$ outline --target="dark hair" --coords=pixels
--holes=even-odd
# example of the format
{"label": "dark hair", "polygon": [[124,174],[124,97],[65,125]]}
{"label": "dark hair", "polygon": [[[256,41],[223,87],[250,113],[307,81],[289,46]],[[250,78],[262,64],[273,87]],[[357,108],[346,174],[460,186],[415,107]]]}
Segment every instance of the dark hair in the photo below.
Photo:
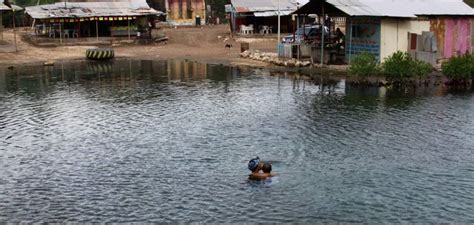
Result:
{"label": "dark hair", "polygon": [[272,170],[272,165],[270,163],[266,163],[264,164],[262,169],[264,173],[270,173]]}
{"label": "dark hair", "polygon": [[250,160],[248,164],[248,169],[252,171],[253,172],[257,172],[258,166],[258,165],[260,162],[260,161],[259,157],[257,157],[255,158]]}

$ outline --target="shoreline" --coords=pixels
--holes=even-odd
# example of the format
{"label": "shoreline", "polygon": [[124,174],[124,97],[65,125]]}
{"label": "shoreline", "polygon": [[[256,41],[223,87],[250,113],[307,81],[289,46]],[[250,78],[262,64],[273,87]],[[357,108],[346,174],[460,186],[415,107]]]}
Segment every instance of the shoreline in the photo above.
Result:
{"label": "shoreline", "polygon": [[[250,49],[268,53],[275,53],[277,41],[274,36],[256,37],[239,37],[231,38],[226,24],[214,27],[192,28],[182,28],[178,29],[168,28],[162,30],[171,38],[168,44],[154,44],[143,45],[132,43],[112,43],[108,46],[115,50],[115,58],[111,61],[130,60],[150,60],[154,61],[173,60],[193,61],[197,63],[249,68],[262,69],[277,73],[291,73],[309,77],[306,79],[343,79],[363,85],[369,79],[372,86],[387,83],[384,77],[357,78],[349,75],[347,69],[348,65],[326,65],[322,67],[318,64],[314,64],[307,67],[288,67],[242,57],[240,53],[240,43],[247,41],[250,45]],[[24,37],[28,34],[28,28],[19,28],[18,52],[4,52],[0,54],[0,69],[14,69],[18,67],[48,66],[44,64],[58,64],[81,63],[89,61],[85,55],[86,49],[100,47],[95,45],[35,46]],[[13,33],[11,29],[4,32],[4,39],[7,44],[0,45],[0,52],[5,49],[12,50]],[[437,71],[430,73],[429,82],[442,80],[444,76]],[[233,48],[224,48],[227,43],[233,44]]]}
{"label": "shoreline", "polygon": [[[246,42],[250,43],[250,48],[258,51],[276,53],[277,38],[270,35],[262,37],[239,37],[231,38],[227,25],[218,25],[220,26],[196,28],[181,28],[177,29],[169,28],[162,29],[170,39],[169,44],[154,44],[142,45],[131,43],[111,43],[110,47],[115,50],[115,60],[186,60],[209,64],[218,64],[227,66],[261,68],[279,72],[298,72],[311,76],[315,74],[320,75],[347,75],[345,69],[335,68],[331,66],[320,68],[319,66],[303,67],[288,67],[280,66],[265,62],[240,57],[240,42]],[[91,48],[98,47],[98,45],[73,45],[39,46],[29,42],[25,36],[28,35],[28,28],[18,28],[18,52],[14,52],[13,39],[13,31],[7,28],[4,33],[4,40],[8,43],[0,46],[0,67],[5,68],[12,68],[24,66],[43,66],[45,62],[63,64],[88,61],[85,56],[86,49]],[[224,48],[227,43],[233,44],[233,48]]]}

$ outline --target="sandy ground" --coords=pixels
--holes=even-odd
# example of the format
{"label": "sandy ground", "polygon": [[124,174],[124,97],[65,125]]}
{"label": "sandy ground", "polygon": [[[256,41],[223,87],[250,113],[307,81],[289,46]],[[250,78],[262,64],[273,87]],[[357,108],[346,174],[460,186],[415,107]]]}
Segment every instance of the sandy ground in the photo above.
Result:
{"label": "sandy ground", "polygon": [[[277,35],[248,38],[231,38],[228,25],[219,25],[219,26],[196,28],[166,28],[162,30],[170,39],[168,44],[151,44],[147,45],[131,44],[112,44],[117,58],[152,59],[169,59],[173,58],[194,60],[202,62],[209,62],[235,65],[268,66],[267,63],[259,62],[240,58],[240,42],[250,42],[250,48],[268,52],[276,52]],[[56,62],[78,60],[85,60],[85,53],[86,49],[97,46],[65,46],[39,47],[26,42],[21,36],[28,34],[27,28],[20,28],[17,36],[18,52],[15,52],[13,33],[11,29],[4,32],[4,42],[0,43],[0,66],[16,66],[28,64],[41,64],[48,61]],[[225,43],[232,44],[232,48],[225,48]]]}

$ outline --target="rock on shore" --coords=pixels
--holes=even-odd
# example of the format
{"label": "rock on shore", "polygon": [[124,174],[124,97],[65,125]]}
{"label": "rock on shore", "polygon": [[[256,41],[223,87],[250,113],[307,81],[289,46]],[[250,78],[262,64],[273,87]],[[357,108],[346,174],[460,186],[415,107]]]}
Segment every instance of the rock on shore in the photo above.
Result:
{"label": "rock on shore", "polygon": [[294,67],[306,67],[311,65],[311,61],[302,61],[295,59],[283,59],[278,57],[277,53],[269,53],[261,52],[257,50],[246,50],[239,55],[243,58],[248,58],[253,60],[265,62],[274,64],[279,66]]}

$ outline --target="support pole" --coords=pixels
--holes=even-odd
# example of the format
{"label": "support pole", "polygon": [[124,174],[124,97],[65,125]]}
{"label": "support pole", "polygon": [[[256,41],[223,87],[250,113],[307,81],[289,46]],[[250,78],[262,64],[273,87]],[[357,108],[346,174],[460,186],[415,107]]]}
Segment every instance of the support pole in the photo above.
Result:
{"label": "support pole", "polygon": [[3,24],[2,15],[2,11],[0,11],[0,39],[2,42],[4,38],[3,37]]}
{"label": "support pole", "polygon": [[296,23],[295,19],[296,20],[298,15],[292,15],[292,19],[293,19],[292,23],[293,31],[293,40],[295,40],[296,27]]}
{"label": "support pole", "polygon": [[[31,28],[33,29],[35,25],[36,21],[36,19],[33,19],[32,25]],[[40,0],[37,1],[37,7],[40,3]]]}
{"label": "support pole", "polygon": [[96,18],[96,39],[98,43],[99,41],[99,34],[98,31],[99,33],[98,24],[98,18]]}
{"label": "support pole", "polygon": [[81,32],[81,21],[80,23],[81,19],[79,19],[78,22],[77,37],[78,38],[80,38],[81,34],[80,36]]}
{"label": "support pole", "polygon": [[127,17],[128,25],[128,40],[130,41],[131,40],[130,29],[130,19],[129,21]]}
{"label": "support pole", "polygon": [[18,52],[17,45],[16,33],[15,18],[15,9],[13,9],[13,30],[14,38],[15,52]]}
{"label": "support pole", "polygon": [[[349,32],[350,30],[349,43],[349,61],[348,59],[349,64],[351,63],[352,53],[352,40],[353,28],[353,24],[352,17],[350,17],[350,28]],[[347,32],[346,33],[347,35]]]}
{"label": "support pole", "polygon": [[297,31],[300,26],[300,17],[301,16],[297,15],[297,20],[296,29]]}
{"label": "support pole", "polygon": [[63,43],[62,39],[63,35],[62,30],[62,22],[60,22],[59,25],[59,29],[60,43]]}
{"label": "support pole", "polygon": [[278,0],[278,33],[277,31],[278,35],[278,42],[276,43],[280,43],[281,40],[280,37],[281,34],[280,33],[281,26],[280,22],[281,24],[280,7],[280,0]]}
{"label": "support pole", "polygon": [[321,35],[322,33],[321,42],[321,54],[320,61],[321,66],[323,66],[324,60],[324,48],[325,30],[325,14],[324,5],[325,1],[323,1],[322,4],[322,20],[320,24],[321,24],[321,31],[322,29]]}

